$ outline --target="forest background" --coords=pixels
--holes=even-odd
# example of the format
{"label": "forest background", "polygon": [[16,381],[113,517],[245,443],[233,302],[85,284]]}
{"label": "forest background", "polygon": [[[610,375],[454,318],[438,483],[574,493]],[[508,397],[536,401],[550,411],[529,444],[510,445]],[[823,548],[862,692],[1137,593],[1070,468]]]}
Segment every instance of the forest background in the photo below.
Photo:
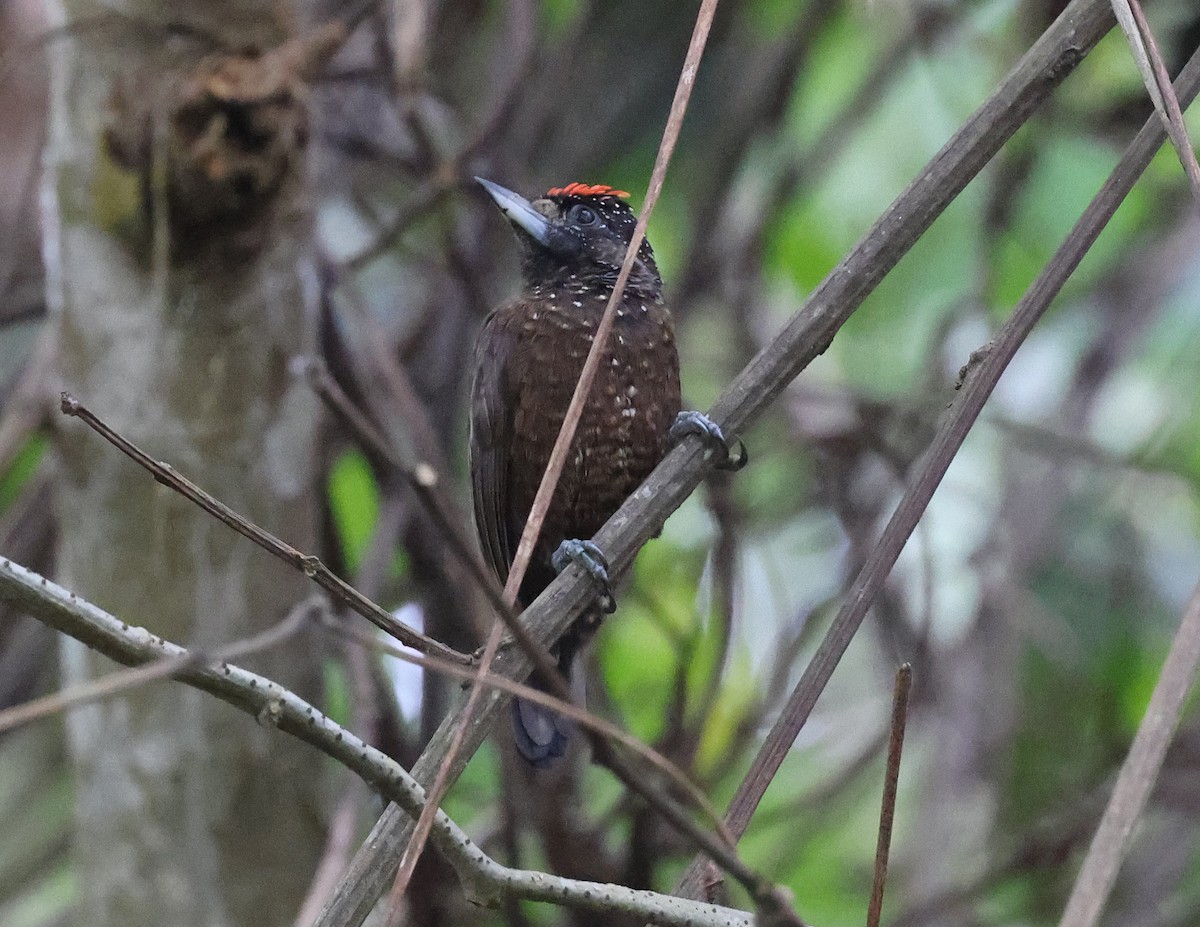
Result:
{"label": "forest background", "polygon": [[[9,1],[0,13],[0,557],[39,572],[129,623],[206,652],[275,628],[314,587],[164,487],[57,408],[63,388],[150,453],[459,653],[480,645],[493,613],[412,480],[323,401],[316,355],[402,460],[432,466],[441,499],[467,529],[465,404],[474,336],[485,314],[517,290],[517,251],[510,231],[471,178],[478,173],[529,195],[578,179],[628,189],[640,210],[697,12],[697,4],[570,0],[299,4]],[[914,675],[883,924],[1056,924],[1200,576],[1200,220],[1178,155],[1166,144],[1010,363],[766,792],[737,852],[817,927],[862,923],[870,891],[895,669],[909,662]],[[1107,22],[1033,92],[1037,109],[869,294],[827,347],[740,432],[753,460],[742,473],[708,477],[642,553],[588,660],[588,706],[672,759],[723,810],[878,545],[883,530],[1004,325],[1153,110],[1124,34]],[[674,160],[649,229],[678,325],[687,406],[706,410],[772,340],[1064,10],[1042,0],[810,3],[753,0],[719,6]],[[158,680],[0,734],[0,925],[311,924],[383,808],[375,793],[310,748],[180,683]],[[669,893],[696,847],[582,747],[560,772],[534,775],[513,760],[505,724],[471,756],[443,807],[485,852],[509,865]],[[337,632],[313,618],[237,662],[285,685],[409,769],[462,696],[461,684],[372,651],[366,621],[339,612]],[[1104,922],[1151,927],[1200,924],[1200,725],[1193,710],[1179,724]],[[0,596],[0,710],[116,669]],[[643,923],[645,918],[505,898],[493,913],[473,907],[451,866],[427,852],[400,911],[407,924]],[[1178,74],[1200,45],[1200,16],[1191,0],[1158,0],[1147,11],[1169,73]],[[1108,3],[1075,2],[1064,16],[1099,24]],[[725,902],[742,909],[761,901],[734,881]]]}

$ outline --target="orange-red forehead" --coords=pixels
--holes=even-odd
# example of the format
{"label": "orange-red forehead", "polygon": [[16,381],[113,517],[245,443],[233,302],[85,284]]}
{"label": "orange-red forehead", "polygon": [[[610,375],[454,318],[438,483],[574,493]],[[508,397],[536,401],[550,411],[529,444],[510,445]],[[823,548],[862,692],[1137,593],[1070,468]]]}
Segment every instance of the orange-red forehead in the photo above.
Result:
{"label": "orange-red forehead", "polygon": [[611,196],[623,198],[627,198],[631,195],[627,191],[618,190],[606,185],[591,185],[575,182],[560,188],[551,188],[546,193],[546,197],[562,197]]}

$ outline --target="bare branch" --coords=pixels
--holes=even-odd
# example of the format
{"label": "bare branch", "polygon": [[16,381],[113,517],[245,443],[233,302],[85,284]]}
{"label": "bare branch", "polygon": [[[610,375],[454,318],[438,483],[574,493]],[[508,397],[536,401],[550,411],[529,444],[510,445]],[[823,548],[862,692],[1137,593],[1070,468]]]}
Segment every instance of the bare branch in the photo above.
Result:
{"label": "bare branch", "polygon": [[1157,780],[1167,750],[1179,722],[1186,698],[1200,671],[1200,585],[1191,595],[1143,718],[1118,777],[1104,814],[1093,838],[1060,922],[1060,927],[1091,927],[1098,923],[1122,863],[1132,841],[1133,831]]}
{"label": "bare branch", "polygon": [[[959,448],[1012,357],[1082,259],[1162,143],[1165,134],[1157,116],[1143,127],[1046,268],[1028,289],[996,338],[975,354],[963,373],[960,393],[945,416],[880,539],[849,590],[845,602],[801,678],[732,801],[726,819],[731,830],[741,834],[857,630]],[[1190,99],[1200,85],[1200,52],[1182,71],[1178,88],[1181,98]],[[690,894],[698,889],[702,862],[696,859],[680,883],[681,893]]]}
{"label": "bare branch", "polygon": [[[663,184],[676,145],[715,12],[718,0],[702,0],[646,195],[622,265],[601,318],[519,540],[505,584],[504,597],[507,604],[515,603],[594,381],[630,275]],[[389,927],[398,923],[401,913],[400,902],[432,824],[432,810],[423,813],[402,855],[390,899]],[[472,685],[461,719],[432,786],[429,808],[434,809],[444,796],[451,781],[452,769],[466,738],[466,733],[482,691],[478,680]],[[500,639],[502,625],[497,621],[488,639],[477,671],[480,679],[490,670]]]}
{"label": "bare branch", "polygon": [[[8,560],[0,559],[0,601],[13,603],[37,619],[121,663],[135,665],[178,660],[177,680],[213,695],[253,717],[307,743],[339,762],[414,818],[426,804],[425,791],[401,765],[333,721],[303,699],[269,679],[220,660],[197,658],[180,646],[124,622],[48,580]],[[430,839],[455,869],[469,897],[477,903],[494,906],[507,897],[546,901],[592,911],[631,914],[665,925],[711,925],[715,927],[750,927],[754,918],[747,912],[607,884],[560,878],[540,872],[507,868],[488,857],[453,820],[438,811]]]}
{"label": "bare branch", "polygon": [[155,480],[173,490],[257,545],[306,575],[349,607],[407,646],[424,653],[438,656],[448,661],[465,665],[471,663],[471,658],[419,633],[364,596],[336,575],[315,556],[304,554],[248,520],[173,470],[170,466],[155,460],[111,428],[73,397],[64,391],[61,398],[63,414],[77,417],[121,451],[152,474]]}
{"label": "bare branch", "polygon": [[867,927],[879,927],[895,809],[899,771],[907,718],[908,705],[912,679],[911,664],[905,663],[898,670],[895,677],[891,723],[884,787],[875,862],[874,877],[867,915]]}
{"label": "bare branch", "polygon": [[1179,102],[1171,85],[1171,80],[1151,29],[1138,0],[1112,0],[1112,5],[1118,22],[1124,32],[1148,93],[1176,150],[1192,189],[1193,196],[1200,202],[1200,168],[1184,122]]}
{"label": "bare branch", "polygon": [[352,403],[319,359],[312,358],[305,361],[305,375],[311,388],[350,430],[358,442],[394,470],[423,504],[449,546],[519,643],[533,658],[540,649],[544,655],[544,662],[538,662],[543,670],[555,667],[552,657],[521,626],[513,609],[504,599],[492,575],[486,570],[474,547],[465,537],[445,492],[441,487],[441,477],[433,467],[423,461],[411,465],[402,459],[391,444],[375,427],[363,412]]}
{"label": "bare branch", "polygon": [[[828,346],[835,332],[956,196],[1069,73],[1113,24],[1107,0],[1074,0],[999,87],[900,196],[818,288],[781,334],[753,360],[717,401],[709,416],[728,431],[737,431],[761,414],[803,368]],[[659,531],[664,521],[691,493],[705,473],[705,455],[698,441],[687,441],[673,449],[647,480],[594,537],[618,573],[629,566],[639,547]],[[360,925],[392,880],[394,865],[411,824],[399,809],[389,808],[382,815],[317,924],[321,927]],[[590,580],[580,569],[568,569],[524,612],[524,622],[539,641],[557,640],[589,603],[594,591]],[[418,782],[433,781],[462,710],[450,713],[412,770]],[[465,743],[471,748],[483,740],[503,702],[493,693],[484,696]],[[513,649],[498,655],[495,671],[502,676],[522,676],[530,670],[527,656]],[[466,764],[461,754],[452,770],[456,776]]]}
{"label": "bare branch", "polygon": [[113,697],[150,682],[172,676],[182,669],[202,663],[241,658],[279,645],[299,632],[311,619],[314,611],[324,607],[324,602],[314,597],[297,604],[277,625],[251,637],[230,643],[207,653],[194,649],[189,654],[157,660],[128,670],[118,671],[0,712],[0,734],[48,716]]}
{"label": "bare branch", "polygon": [[[311,385],[369,449],[405,477],[449,540],[455,552],[475,563],[469,573],[481,585],[516,641],[556,689],[557,698],[534,689],[509,683],[488,672],[481,677],[485,686],[497,687],[553,708],[578,722],[591,740],[597,759],[662,815],[699,850],[704,851],[747,887],[755,898],[766,898],[775,894],[775,888],[738,858],[732,837],[709,800],[683,772],[660,753],[569,701],[570,695],[545,647],[532,638],[499,594],[470,551],[462,552],[463,542],[456,538],[455,524],[447,510],[448,504],[420,474],[421,464],[414,470],[400,461],[392,447],[349,400],[321,365],[314,362],[307,367]],[[662,773],[706,815],[716,829],[716,837],[699,827],[677,804],[653,786],[642,772],[634,770],[612,750],[611,744],[621,744]],[[353,634],[359,642],[425,667],[431,663],[348,629],[339,629],[340,634]],[[435,666],[436,670],[474,682],[476,674],[455,667]],[[395,886],[402,883],[397,878],[391,894],[398,899]]]}

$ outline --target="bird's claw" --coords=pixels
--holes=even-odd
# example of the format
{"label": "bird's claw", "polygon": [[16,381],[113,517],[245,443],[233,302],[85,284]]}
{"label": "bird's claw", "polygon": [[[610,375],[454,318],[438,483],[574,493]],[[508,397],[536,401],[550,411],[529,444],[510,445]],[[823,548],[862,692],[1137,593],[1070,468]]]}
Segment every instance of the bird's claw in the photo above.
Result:
{"label": "bird's claw", "polygon": [[614,612],[616,607],[615,599],[611,589],[607,559],[597,545],[590,540],[568,539],[563,541],[553,554],[551,560],[553,568],[560,573],[572,563],[576,563],[587,572],[599,588],[598,602],[601,610],[608,615]]}
{"label": "bird's claw", "polygon": [[722,470],[737,471],[743,468],[748,461],[748,452],[743,442],[736,435],[731,441],[726,438],[721,428],[704,414],[697,411],[680,411],[668,433],[668,442],[673,446],[689,435],[699,435],[714,452],[714,468]]}

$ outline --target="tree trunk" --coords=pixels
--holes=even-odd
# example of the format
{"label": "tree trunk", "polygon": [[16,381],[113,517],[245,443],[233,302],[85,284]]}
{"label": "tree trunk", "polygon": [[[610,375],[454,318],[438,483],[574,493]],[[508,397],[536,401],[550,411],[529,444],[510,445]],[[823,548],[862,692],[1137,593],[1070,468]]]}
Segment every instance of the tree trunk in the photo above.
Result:
{"label": "tree trunk", "polygon": [[[61,24],[91,16],[93,21],[52,44],[53,72],[44,194],[49,305],[60,331],[62,385],[148,453],[172,465],[243,514],[302,549],[312,549],[315,535],[315,402],[288,366],[314,346],[308,245],[311,196],[304,167],[303,95],[274,94],[274,109],[220,99],[220,82],[203,83],[214,46],[151,25],[183,17],[230,48],[271,48],[283,38],[278,5],[214,0],[181,6],[149,2],[125,3],[122,19],[95,24],[95,5],[69,0],[53,12]],[[71,714],[68,735],[76,779],[78,922],[92,927],[290,925],[322,847],[325,824],[317,754],[197,692],[164,682]],[[57,449],[61,469],[59,574],[63,584],[125,619],[178,642],[206,647],[254,634],[278,622],[309,590],[306,580],[162,486],[75,420],[62,421]],[[319,656],[313,640],[303,635],[245,662],[313,700],[319,693]],[[107,672],[112,664],[69,641],[63,659],[68,684]],[[253,125],[256,145],[234,136]]]}

